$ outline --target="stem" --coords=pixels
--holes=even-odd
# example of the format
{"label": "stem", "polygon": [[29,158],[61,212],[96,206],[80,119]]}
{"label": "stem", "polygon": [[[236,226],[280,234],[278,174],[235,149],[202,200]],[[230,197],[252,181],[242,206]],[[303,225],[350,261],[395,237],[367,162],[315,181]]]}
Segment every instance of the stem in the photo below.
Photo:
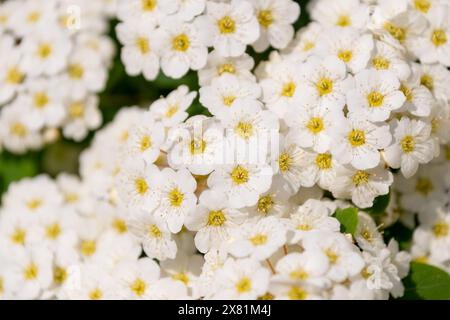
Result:
{"label": "stem", "polygon": [[272,274],[276,274],[275,270],[272,264],[269,259],[266,259],[266,261],[272,273]]}

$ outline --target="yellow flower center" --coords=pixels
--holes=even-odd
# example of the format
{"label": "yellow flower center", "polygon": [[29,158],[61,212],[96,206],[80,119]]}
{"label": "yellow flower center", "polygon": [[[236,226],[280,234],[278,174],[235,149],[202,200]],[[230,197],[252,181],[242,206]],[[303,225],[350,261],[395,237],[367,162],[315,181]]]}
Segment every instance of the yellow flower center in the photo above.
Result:
{"label": "yellow flower center", "polygon": [[172,279],[177,280],[182,282],[186,285],[188,285],[189,281],[189,278],[187,274],[183,272],[179,272],[181,273],[177,273],[172,276]]}
{"label": "yellow flower center", "polygon": [[135,296],[141,297],[144,295],[147,287],[146,283],[142,280],[142,279],[138,278],[131,284],[131,290],[137,295]]}
{"label": "yellow flower center", "polygon": [[81,252],[83,255],[88,257],[93,255],[96,251],[96,242],[92,240],[83,240],[81,243]]}
{"label": "yellow flower center", "polygon": [[432,43],[437,47],[438,47],[445,44],[447,41],[447,36],[444,30],[442,29],[437,29],[433,31],[431,38]]}
{"label": "yellow flower center", "polygon": [[403,28],[397,26],[389,22],[386,22],[384,25],[384,29],[394,38],[396,39],[401,43],[405,40],[406,36],[406,30]]}
{"label": "yellow flower center", "polygon": [[184,52],[188,50],[190,46],[190,41],[187,35],[185,34],[181,34],[173,38],[172,42],[172,46],[175,51],[177,51]]}
{"label": "yellow flower center", "polygon": [[70,64],[68,67],[68,73],[70,77],[71,78],[77,80],[83,78],[84,73],[84,69],[82,65],[76,63],[74,64]]}
{"label": "yellow flower center", "polygon": [[290,278],[294,280],[306,281],[305,280],[309,277],[308,273],[304,270],[302,269],[298,269],[300,270],[295,270],[290,273]]}
{"label": "yellow flower center", "polygon": [[184,197],[183,192],[182,194],[178,188],[174,188],[169,192],[168,197],[170,204],[174,207],[178,207],[182,204]]}
{"label": "yellow flower center", "polygon": [[157,1],[155,0],[141,0],[141,4],[142,10],[147,11],[153,11],[155,8],[157,4]]}
{"label": "yellow flower center", "polygon": [[236,27],[235,22],[232,18],[228,16],[225,16],[218,21],[218,25],[220,33],[225,34],[230,34],[235,32]]}
{"label": "yellow flower center", "polygon": [[362,185],[367,184],[369,180],[370,174],[365,171],[359,170],[353,175],[352,180],[354,185],[358,187],[358,186]]}
{"label": "yellow flower center", "polygon": [[40,17],[41,17],[41,13],[37,11],[33,11],[28,14],[27,19],[26,19],[29,24],[33,24],[39,21]]}
{"label": "yellow flower center", "polygon": [[57,266],[56,266],[53,271],[53,279],[54,283],[58,285],[62,285],[66,280],[68,276],[68,274],[65,268]]}
{"label": "yellow flower center", "polygon": [[335,264],[339,258],[336,252],[335,251],[331,249],[327,249],[326,251],[325,249],[325,254],[328,258],[328,259],[331,264]]}
{"label": "yellow flower center", "polygon": [[190,146],[190,151],[192,155],[201,154],[203,154],[205,151],[206,147],[206,143],[203,139],[199,141],[195,139],[191,141]]}
{"label": "yellow flower center", "polygon": [[414,0],[414,5],[417,10],[422,12],[423,13],[427,13],[429,10],[431,6],[431,4],[429,0]]}
{"label": "yellow flower center", "polygon": [[246,139],[250,138],[253,134],[253,125],[249,122],[240,121],[236,126],[235,129],[236,134],[245,139]]}
{"label": "yellow flower center", "polygon": [[312,117],[306,126],[309,131],[314,134],[317,134],[324,130],[324,123],[322,119],[323,118],[316,117]]}
{"label": "yellow flower center", "polygon": [[304,300],[307,298],[308,294],[305,290],[298,286],[294,286],[292,287],[291,287],[287,294],[290,300]]}
{"label": "yellow flower center", "polygon": [[432,192],[434,188],[433,184],[430,179],[423,177],[419,177],[417,180],[415,188],[417,192],[418,192],[426,196],[431,192]]}
{"label": "yellow flower center", "polygon": [[265,215],[273,208],[274,202],[271,195],[267,195],[259,198],[257,205],[257,211]]}
{"label": "yellow flower center", "polygon": [[246,183],[249,181],[249,171],[242,166],[238,165],[232,171],[230,175],[232,180],[234,184],[238,185]]}
{"label": "yellow flower center", "polygon": [[384,98],[384,97],[381,93],[376,91],[373,91],[368,94],[367,99],[370,107],[379,107],[383,104]]}
{"label": "yellow flower center", "polygon": [[12,124],[10,128],[10,132],[11,134],[21,138],[23,138],[27,135],[28,131],[26,127],[22,124],[18,122],[16,122]]}
{"label": "yellow flower center", "polygon": [[135,181],[135,188],[137,193],[142,196],[143,195],[148,191],[148,186],[146,180],[142,178],[137,178]]}
{"label": "yellow flower center", "polygon": [[315,47],[315,43],[314,43],[310,41],[305,41],[304,45],[303,46],[303,51],[307,52],[308,51],[314,48]]}
{"label": "yellow flower center", "polygon": [[12,67],[7,72],[5,81],[10,84],[15,85],[22,83],[22,82],[24,78],[24,74],[16,67]]}
{"label": "yellow flower center", "polygon": [[332,168],[332,158],[331,154],[327,153],[322,153],[324,154],[318,154],[316,157],[316,163],[317,167],[321,170],[327,170],[331,168]]}
{"label": "yellow flower center", "polygon": [[120,234],[126,233],[128,230],[128,228],[125,221],[123,219],[117,218],[115,218],[112,224],[114,229]]}
{"label": "yellow flower center", "polygon": [[400,89],[405,96],[407,101],[410,102],[411,102],[413,98],[413,94],[411,89],[406,86],[407,85],[402,84],[400,88]]}
{"label": "yellow flower center", "polygon": [[294,82],[291,81],[284,84],[283,84],[282,88],[281,95],[285,97],[291,97],[294,95],[296,88],[296,86]]}
{"label": "yellow flower center", "polygon": [[74,203],[78,201],[79,199],[79,198],[78,194],[74,193],[66,193],[64,196],[66,202],[69,203]]}
{"label": "yellow flower center", "polygon": [[291,166],[292,162],[292,157],[289,155],[290,154],[285,152],[280,155],[278,161],[279,167],[282,172],[285,172],[289,170]]}
{"label": "yellow flower center", "polygon": [[332,92],[333,88],[333,83],[331,79],[327,78],[322,78],[317,82],[316,87],[320,96],[326,95]]}
{"label": "yellow flower center", "polygon": [[361,272],[361,276],[366,279],[368,279],[372,274],[373,273],[369,271],[368,268],[369,267],[365,267]]}
{"label": "yellow flower center", "polygon": [[92,300],[99,300],[101,299],[103,295],[102,291],[98,288],[95,289],[89,292],[89,298]]}
{"label": "yellow flower center", "polygon": [[350,143],[352,147],[358,147],[364,145],[366,141],[365,136],[365,132],[361,130],[353,129],[349,134],[348,136],[348,140]]}
{"label": "yellow flower center", "polygon": [[22,229],[17,227],[11,236],[11,241],[16,244],[20,245],[24,245],[25,243],[26,238],[26,234],[25,230]]}
{"label": "yellow flower center", "polygon": [[390,61],[386,58],[381,56],[377,56],[372,59],[372,63],[375,69],[380,70],[385,70],[389,69],[390,65]]}
{"label": "yellow flower center", "polygon": [[150,44],[148,39],[144,37],[138,37],[136,40],[136,45],[139,50],[140,53],[144,55],[149,53],[150,51]]}
{"label": "yellow flower center", "polygon": [[224,98],[223,96],[223,101],[224,105],[229,107],[230,106],[232,105],[236,98],[235,96],[225,96]]}
{"label": "yellow flower center", "polygon": [[247,277],[243,276],[237,283],[236,286],[236,291],[240,294],[247,292],[251,290],[251,280]]}
{"label": "yellow flower center", "polygon": [[55,223],[46,227],[46,236],[50,239],[54,240],[58,238],[61,233],[61,228],[59,223]]}
{"label": "yellow flower center", "polygon": [[271,10],[261,10],[258,15],[258,19],[259,23],[262,27],[267,28],[273,23],[274,19]]}
{"label": "yellow flower center", "polygon": [[152,144],[151,139],[150,137],[146,135],[141,138],[140,144],[140,148],[141,152],[143,152],[150,148]]}
{"label": "yellow flower center", "polygon": [[402,149],[405,153],[409,153],[414,151],[415,147],[415,142],[413,137],[409,135],[403,138],[400,143]]}
{"label": "yellow flower center", "polygon": [[33,280],[37,278],[39,271],[38,266],[35,265],[37,264],[31,263],[24,269],[23,274],[24,278],[27,280]]}
{"label": "yellow flower center", "polygon": [[173,105],[175,106],[170,106],[167,110],[165,114],[165,115],[167,118],[171,118],[174,114],[176,114],[179,109],[178,105]]}
{"label": "yellow flower center", "polygon": [[35,210],[39,208],[42,204],[43,203],[41,199],[37,198],[35,198],[30,200],[29,200],[26,204],[29,209],[31,210]]}
{"label": "yellow flower center", "polygon": [[449,234],[449,230],[450,228],[447,222],[445,221],[440,221],[435,224],[434,223],[432,230],[434,235],[438,238],[445,237]]}
{"label": "yellow flower center", "polygon": [[313,229],[311,225],[310,227],[310,225],[306,223],[303,223],[297,226],[297,230],[302,231],[309,231]]}
{"label": "yellow flower center", "polygon": [[161,238],[162,234],[159,228],[154,224],[153,224],[148,227],[148,233],[151,237],[156,238]]}
{"label": "yellow flower center", "polygon": [[429,75],[428,74],[424,74],[423,76],[422,74],[420,81],[421,81],[421,85],[423,85],[431,91],[433,90],[434,86],[434,82],[433,78]]}
{"label": "yellow flower center", "polygon": [[44,92],[36,92],[33,98],[34,104],[34,105],[36,108],[41,109],[47,105],[49,101],[49,99],[48,95]]}
{"label": "yellow flower center", "polygon": [[229,63],[225,63],[225,64],[219,66],[217,69],[218,74],[221,75],[225,73],[235,74],[236,70],[233,64]]}
{"label": "yellow flower center", "polygon": [[84,104],[80,102],[75,102],[70,104],[68,112],[69,112],[70,117],[75,119],[77,118],[81,118],[84,116],[84,112],[85,108]]}
{"label": "yellow flower center", "polygon": [[48,43],[41,43],[38,48],[37,53],[38,56],[42,59],[46,59],[51,55],[53,50],[51,45]]}
{"label": "yellow flower center", "polygon": [[256,234],[256,235],[252,237],[249,239],[251,243],[255,246],[265,245],[264,244],[266,243],[268,239],[266,235],[262,234]]}
{"label": "yellow flower center", "polygon": [[258,297],[257,300],[274,300],[275,298],[275,296],[269,292],[267,292],[263,295]]}
{"label": "yellow flower center", "polygon": [[222,210],[214,210],[209,212],[208,221],[208,225],[211,226],[217,227],[221,226],[225,223],[226,219],[226,218]]}
{"label": "yellow flower center", "polygon": [[338,58],[344,62],[347,63],[352,60],[352,51],[350,50],[340,50],[338,53]]}
{"label": "yellow flower center", "polygon": [[344,14],[339,16],[336,22],[336,25],[343,27],[349,26],[351,23],[350,17],[348,15]]}

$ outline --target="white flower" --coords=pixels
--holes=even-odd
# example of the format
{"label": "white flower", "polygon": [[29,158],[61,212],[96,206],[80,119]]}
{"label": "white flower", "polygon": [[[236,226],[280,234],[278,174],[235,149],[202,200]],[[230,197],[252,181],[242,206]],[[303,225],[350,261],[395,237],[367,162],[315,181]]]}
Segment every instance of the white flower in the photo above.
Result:
{"label": "white flower", "polygon": [[156,30],[154,29],[143,26],[143,22],[139,23],[133,19],[119,24],[116,29],[118,38],[124,46],[121,50],[121,59],[124,64],[128,74],[134,76],[142,73],[146,80],[154,80],[159,72],[159,52],[160,44],[157,38]]}
{"label": "white flower", "polygon": [[449,83],[450,75],[450,71],[442,65],[438,64],[429,65],[423,64],[419,65],[414,63],[413,67],[420,76],[420,83],[429,89],[437,99],[448,100],[450,97],[450,81]]}
{"label": "white flower", "polygon": [[124,21],[137,20],[141,21],[147,25],[147,27],[152,27],[159,23],[163,16],[160,9],[158,5],[159,0],[119,0],[117,10],[117,15],[120,20]]}
{"label": "white flower", "polygon": [[385,246],[381,233],[379,232],[374,220],[371,216],[365,213],[360,211],[358,214],[358,222],[355,233],[354,232],[354,237],[360,248],[366,251],[377,252],[386,247]]}
{"label": "white flower", "polygon": [[118,292],[115,294],[122,299],[148,299],[153,297],[154,293],[154,287],[160,276],[160,269],[156,262],[148,258],[143,258],[136,261],[124,261],[119,264],[114,272],[114,277],[117,279],[116,283]]}
{"label": "white flower", "polygon": [[314,251],[319,250],[327,256],[328,260],[329,268],[326,275],[331,280],[339,282],[356,275],[364,268],[364,262],[359,251],[344,235],[337,233],[319,232],[321,233],[313,233],[304,239],[303,244],[304,249]]}
{"label": "white flower", "polygon": [[257,100],[261,94],[261,89],[257,84],[252,81],[241,79],[231,74],[226,73],[218,77],[213,79],[210,85],[200,88],[200,101],[209,111],[212,115],[217,116],[218,119],[223,119],[227,117],[231,109],[232,108],[239,103],[244,103],[248,100]]}
{"label": "white flower", "polygon": [[297,243],[307,237],[310,232],[320,231],[339,232],[340,228],[340,222],[331,216],[332,212],[319,200],[309,199],[286,219],[285,223],[290,233],[290,243]]}
{"label": "white flower", "polygon": [[347,93],[347,103],[349,111],[355,113],[359,114],[371,121],[383,121],[388,119],[392,111],[399,109],[402,106],[406,99],[404,95],[399,89],[400,83],[393,73],[386,71],[378,71],[364,70],[355,75],[355,89],[351,90]]}
{"label": "white flower", "polygon": [[170,14],[176,14],[178,18],[184,21],[190,21],[196,16],[200,14],[204,11],[206,4],[206,0],[180,0],[166,1],[158,1],[158,5],[160,9],[163,13]]}
{"label": "white flower", "polygon": [[22,45],[24,54],[22,62],[23,69],[29,76],[48,75],[54,75],[62,70],[67,66],[68,56],[72,47],[71,42],[59,31],[53,30],[50,32],[43,32],[37,33],[32,37],[26,37]]}
{"label": "white flower", "polygon": [[259,296],[263,295],[266,291],[269,283],[269,271],[261,266],[258,261],[251,259],[247,259],[235,260],[229,257],[225,262],[222,268],[218,270],[216,279],[218,283],[218,289],[212,299],[241,299],[246,300],[251,299],[255,299]]}
{"label": "white flower", "polygon": [[372,206],[375,197],[382,195],[388,194],[390,185],[393,183],[393,174],[381,165],[380,166],[367,170],[358,170],[341,167],[338,170],[336,174],[336,180],[330,188],[334,196],[338,198],[344,198],[351,199],[355,205],[361,208],[367,208]]}
{"label": "white flower", "polygon": [[286,243],[286,229],[279,219],[272,216],[262,218],[258,221],[250,220],[233,231],[232,239],[227,247],[228,251],[233,255],[240,258],[245,257],[250,257],[259,261],[267,259],[276,251]]}
{"label": "white flower", "polygon": [[[8,55],[5,54],[0,67],[0,104],[6,103],[12,99],[15,95],[17,91],[22,85],[25,76],[25,72],[22,67],[20,62],[21,60],[21,50],[17,48],[13,48],[11,44],[11,47],[8,46]],[[13,41],[13,39],[5,37],[5,42],[9,40]]]}
{"label": "white flower", "polygon": [[293,143],[288,139],[280,139],[281,144],[279,153],[275,154],[277,158],[272,160],[276,162],[276,171],[281,177],[283,181],[287,184],[287,188],[283,188],[293,194],[299,190],[301,183],[301,174],[302,168],[301,164],[303,153],[302,149],[299,148],[297,144]]}
{"label": "white flower", "polygon": [[251,0],[252,5],[254,6],[256,15],[260,26],[260,37],[253,45],[256,51],[261,52],[267,49],[269,45],[277,49],[284,49],[292,39],[294,34],[294,29],[292,25],[300,15],[300,7],[296,2],[289,0],[271,0],[265,1]]}
{"label": "white flower", "polygon": [[166,168],[161,171],[161,175],[157,179],[157,192],[159,200],[159,204],[154,213],[156,218],[167,223],[168,228],[172,233],[176,233],[180,231],[182,227],[186,217],[195,207],[197,199],[194,193],[197,185],[195,180],[191,174],[186,169],[182,169],[177,172],[170,168]]}
{"label": "white flower", "polygon": [[246,45],[252,43],[257,40],[260,34],[258,22],[254,14],[254,10],[252,6],[249,2],[232,0],[231,3],[223,3],[207,2],[207,16],[201,18],[205,19],[198,20],[199,28],[206,45],[212,45],[221,55],[226,57],[230,56],[235,57],[239,56],[245,52]]}
{"label": "white flower", "polygon": [[378,150],[385,148],[390,144],[392,138],[389,129],[389,125],[378,124],[374,124],[362,119],[357,116],[353,116],[345,121],[343,120],[336,124],[335,129],[334,140],[331,146],[331,152],[338,162],[342,164],[350,164],[357,169],[367,169],[376,167],[380,162],[380,154]]}
{"label": "white flower", "polygon": [[412,177],[417,171],[419,164],[429,163],[434,158],[434,143],[430,136],[431,130],[431,126],[420,120],[410,119],[406,117],[402,117],[401,120],[393,120],[391,123],[394,139],[393,144],[386,148],[384,152],[384,158],[390,167],[395,168],[400,168],[403,175],[407,178]]}
{"label": "white flower", "polygon": [[147,212],[152,212],[152,210],[156,208],[160,200],[157,194],[157,181],[159,181],[160,172],[156,166],[152,164],[146,164],[143,159],[139,160],[134,161],[130,161],[126,163],[119,177],[119,194],[124,202],[130,207],[139,210],[143,210]]}
{"label": "white flower", "polygon": [[190,230],[197,232],[194,239],[196,248],[204,254],[213,248],[219,248],[222,244],[230,239],[230,232],[244,222],[247,215],[243,212],[236,209],[228,208],[225,196],[223,194],[208,190],[202,193],[199,200],[199,204],[195,210],[186,218],[186,227]]}
{"label": "white flower", "polygon": [[225,74],[229,74],[234,75],[240,79],[243,79],[252,81],[256,78],[251,72],[254,66],[254,62],[252,57],[245,53],[237,57],[224,57],[214,50],[209,53],[207,63],[205,67],[198,71],[199,83],[202,86],[209,85],[213,79],[220,76]]}
{"label": "white flower", "polygon": [[332,31],[330,30],[325,40],[325,51],[327,55],[334,55],[344,62],[349,70],[353,73],[357,73],[366,67],[371,55],[374,44],[372,35],[368,34],[361,34],[356,30],[347,28],[345,29],[336,29]]}
{"label": "white flower", "polygon": [[401,83],[400,89],[404,94],[406,99],[405,103],[401,109],[397,110],[398,112],[405,111],[410,113],[415,116],[420,117],[426,117],[430,115],[431,109],[435,101],[429,89],[420,83],[420,79],[418,73],[413,73],[408,80]]}
{"label": "white flower", "polygon": [[173,78],[180,78],[187,73],[189,69],[198,70],[205,66],[207,59],[208,50],[203,44],[198,34],[197,28],[192,24],[185,23],[172,19],[167,21],[160,27],[158,41],[161,47],[161,68],[166,75]]}
{"label": "white flower", "polygon": [[362,29],[365,27],[369,17],[369,8],[358,0],[345,0],[337,2],[332,0],[319,0],[311,4],[311,15],[312,19],[317,21],[324,25],[330,26],[349,27],[353,27],[358,29]]}
{"label": "white flower", "polygon": [[86,137],[88,130],[97,129],[100,125],[102,120],[102,116],[98,106],[99,104],[99,100],[97,96],[93,95],[89,95],[85,98],[80,100],[76,99],[75,100],[68,97],[64,102],[65,107],[67,111],[67,115],[64,121],[63,129],[63,133],[65,137],[74,139],[75,141],[79,141]]}
{"label": "white flower", "polygon": [[339,165],[333,156],[333,155],[328,152],[324,153],[319,153],[304,151],[302,156],[300,165],[301,169],[299,179],[301,186],[306,187],[311,187],[317,183],[321,188],[328,189],[330,188],[336,177],[336,171]]}
{"label": "white flower", "polygon": [[242,208],[242,207],[255,205],[258,201],[259,195],[267,191],[271,186],[273,172],[269,165],[244,164],[235,163],[235,164],[223,165],[212,172],[208,179],[208,186],[213,189],[214,192],[224,193],[227,197],[230,207],[235,208]]}
{"label": "white flower", "polygon": [[154,122],[152,118],[147,113],[131,130],[126,146],[124,151],[128,157],[132,157],[135,159],[142,159],[149,165],[157,160],[160,154],[160,148],[165,139],[165,133],[163,125],[159,122]]}
{"label": "white flower", "polygon": [[352,83],[351,78],[346,78],[346,66],[342,60],[334,56],[328,56],[320,60],[318,57],[312,57],[307,60],[303,68],[302,77],[303,80],[306,84],[307,90],[307,94],[311,95],[317,102],[321,106],[333,111],[339,111],[343,109],[346,102],[345,92],[349,90]]}
{"label": "white flower", "polygon": [[186,111],[192,103],[195,98],[197,94],[196,92],[189,92],[189,88],[184,85],[180,85],[177,89],[173,91],[165,98],[161,98],[152,103],[150,107],[150,113],[154,116],[155,120],[161,120],[165,127],[171,127],[182,122],[186,119],[188,115]]}
{"label": "white flower", "polygon": [[375,41],[375,48],[370,61],[370,65],[371,69],[379,71],[384,71],[382,70],[390,71],[400,80],[406,80],[411,72],[410,67],[404,55],[400,50],[383,41]]}
{"label": "white flower", "polygon": [[330,134],[332,131],[333,123],[337,123],[342,120],[342,116],[340,113],[332,112],[325,107],[321,107],[314,104],[312,100],[306,101],[304,101],[298,108],[287,113],[285,118],[286,120],[286,124],[290,127],[289,136],[296,143],[301,147],[306,148],[310,148],[316,152],[323,153],[329,150],[331,145],[332,137]]}
{"label": "white flower", "polygon": [[131,232],[140,242],[146,255],[150,258],[155,258],[161,261],[167,259],[171,259],[175,258],[177,251],[177,247],[175,242],[172,238],[171,234],[164,223],[160,223],[150,215],[136,212],[131,216],[127,222]]}
{"label": "white flower", "polygon": [[191,255],[183,252],[179,251],[176,258],[171,260],[166,260],[161,263],[161,267],[165,274],[171,277],[174,281],[179,281],[185,286],[191,288],[195,286],[199,276],[201,272],[201,267],[203,264],[203,256],[196,254]]}
{"label": "white flower", "polygon": [[450,67],[450,25],[448,17],[450,13],[450,6],[446,4],[439,6],[433,6],[428,13],[429,20],[428,18],[429,25],[427,29],[419,40],[417,40],[414,51],[423,63],[433,63],[437,62]]}

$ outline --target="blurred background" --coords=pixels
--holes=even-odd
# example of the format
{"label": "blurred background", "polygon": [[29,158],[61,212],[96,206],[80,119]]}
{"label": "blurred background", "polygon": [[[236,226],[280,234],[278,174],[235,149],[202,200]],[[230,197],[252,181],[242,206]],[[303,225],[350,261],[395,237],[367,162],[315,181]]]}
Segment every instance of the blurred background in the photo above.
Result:
{"label": "blurred background", "polygon": [[[109,71],[109,76],[106,88],[100,95],[100,107],[103,117],[103,123],[99,130],[114,118],[115,114],[123,107],[136,105],[147,108],[155,99],[165,95],[182,84],[188,85],[191,90],[197,90],[199,87],[196,73],[192,71],[180,80],[173,80],[161,74],[155,81],[149,82],[141,76],[135,77],[128,76],[120,60],[120,47],[115,32],[116,20],[111,20],[109,28],[109,35],[114,41],[116,49],[114,61]],[[15,155],[4,150],[0,151],[0,194],[6,191],[11,182],[44,173],[54,177],[61,172],[78,174],[78,157],[83,150],[88,147],[96,131],[89,134],[82,142],[74,142],[61,137],[55,142],[46,146],[41,150],[27,153],[23,155]],[[310,21],[305,7],[310,0],[295,0],[302,7],[301,15],[295,26],[296,30],[306,25]],[[188,111],[190,115],[203,114],[208,114],[207,110],[200,104],[197,98]],[[247,52],[253,56],[257,65],[259,61],[267,59],[271,48],[261,54],[255,53],[250,47]]]}

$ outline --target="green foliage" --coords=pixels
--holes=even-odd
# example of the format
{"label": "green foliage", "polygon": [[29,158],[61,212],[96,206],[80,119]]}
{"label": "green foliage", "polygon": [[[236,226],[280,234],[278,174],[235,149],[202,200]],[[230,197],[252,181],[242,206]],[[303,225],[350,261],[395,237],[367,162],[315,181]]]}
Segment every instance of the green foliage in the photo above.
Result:
{"label": "green foliage", "polygon": [[414,262],[411,265],[411,269],[410,273],[403,281],[405,288],[405,294],[402,299],[418,299],[441,300],[450,300],[450,275],[446,272],[436,267],[426,264]]}
{"label": "green foliage", "polygon": [[382,215],[384,213],[388,206],[390,202],[390,191],[389,193],[385,195],[379,196],[375,198],[373,206],[369,208],[363,210],[370,214],[376,216]]}
{"label": "green foliage", "polygon": [[8,185],[12,182],[26,177],[30,177],[35,175],[39,172],[38,163],[36,160],[36,154],[30,154],[20,157],[14,156],[4,151],[0,153],[0,188],[1,194],[7,190]]}
{"label": "green foliage", "polygon": [[383,234],[384,240],[387,244],[392,238],[395,238],[398,242],[401,250],[409,250],[411,245],[413,230],[405,226],[400,222],[398,222],[383,230]]}
{"label": "green foliage", "polygon": [[353,207],[348,207],[350,208],[342,209],[337,209],[335,213],[335,217],[341,224],[341,232],[345,233],[349,233],[353,235],[355,233],[358,222],[358,209]]}

